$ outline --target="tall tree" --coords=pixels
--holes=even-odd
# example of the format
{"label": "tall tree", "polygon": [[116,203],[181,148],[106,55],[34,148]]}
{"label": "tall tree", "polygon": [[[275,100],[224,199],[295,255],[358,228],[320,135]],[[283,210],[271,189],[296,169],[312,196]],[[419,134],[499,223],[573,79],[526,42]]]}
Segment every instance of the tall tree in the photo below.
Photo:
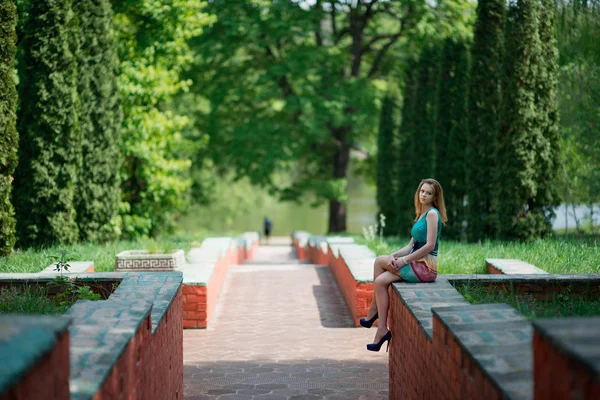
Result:
{"label": "tall tree", "polygon": [[17,35],[16,37],[17,10],[14,0],[8,0],[0,4],[0,255],[5,256],[11,254],[15,241],[15,224],[14,211],[11,200],[13,174],[17,164],[17,156],[18,136],[16,128],[16,117],[17,95],[14,73]]}
{"label": "tall tree", "polygon": [[182,78],[182,73],[194,58],[188,42],[193,38],[201,35],[203,27],[214,19],[204,11],[207,2],[195,0],[162,0],[159,8],[155,0],[114,0],[115,24],[119,44],[118,49],[120,64],[119,86],[122,97],[123,119],[121,139],[119,146],[123,161],[121,169],[121,187],[122,199],[120,214],[123,234],[127,237],[154,235],[171,228],[177,215],[184,210],[189,200],[191,155],[190,144],[182,135],[189,122],[189,118],[179,112],[173,104],[176,95],[190,87],[191,81]]}
{"label": "tall tree", "polygon": [[535,234],[546,234],[551,232],[552,228],[551,220],[555,217],[554,209],[560,204],[561,198],[559,191],[558,178],[563,172],[560,156],[560,133],[558,103],[558,53],[556,33],[556,9],[553,0],[543,0],[539,6],[539,34],[541,50],[535,99],[537,114],[543,140],[540,150],[536,153],[537,185],[537,192],[530,202],[531,211],[539,215],[540,221],[540,230]]}
{"label": "tall tree", "polygon": [[560,112],[561,156],[564,167],[561,176],[563,180],[561,190],[567,202],[577,204],[597,204],[600,200],[600,144],[599,138],[600,102],[600,50],[598,46],[598,37],[600,37],[600,0],[576,1],[557,1],[558,21],[559,74],[560,74],[558,95]]}
{"label": "tall tree", "polygon": [[74,10],[78,16],[79,27],[80,48],[77,55],[79,71],[78,86],[81,107],[79,117],[83,140],[82,145],[83,167],[78,169],[78,181],[76,201],[77,219],[80,235],[83,240],[103,240],[112,239],[116,237],[115,222],[120,202],[119,195],[119,179],[120,157],[118,144],[121,120],[121,115],[117,84],[117,64],[113,25],[113,14],[110,2],[106,0],[80,0],[74,3]]}
{"label": "tall tree", "polygon": [[435,176],[439,181],[444,189],[445,199],[449,218],[448,225],[444,228],[445,234],[454,239],[460,239],[465,218],[464,211],[464,202],[466,194],[465,180],[466,171],[465,167],[468,129],[468,99],[470,79],[470,50],[468,38],[453,37],[445,40],[444,45],[442,71],[439,96],[438,129],[436,152],[436,171]]}
{"label": "tall tree", "polygon": [[417,149],[416,125],[419,117],[416,113],[416,106],[417,94],[419,89],[418,82],[419,74],[418,61],[414,60],[408,63],[404,76],[403,104],[401,116],[401,125],[399,131],[400,144],[399,145],[399,161],[397,165],[398,186],[396,192],[396,205],[397,213],[396,220],[393,221],[396,226],[395,230],[400,234],[409,235],[409,228],[415,216],[414,201],[413,201],[417,183],[420,178],[419,172],[415,170],[414,165],[416,165],[418,156]]}
{"label": "tall tree", "polygon": [[[320,200],[329,202],[329,233],[346,230],[345,189],[351,150],[366,135],[374,134],[377,88],[374,82],[381,77],[391,61],[387,56],[401,38],[410,38],[419,22],[423,22],[429,6],[425,1],[407,1],[389,2],[360,0],[351,2],[340,0],[305,2],[256,2],[245,0],[233,7],[226,1],[211,1],[208,10],[217,16],[218,21],[196,47],[200,54],[190,75],[198,84],[196,91],[208,95],[212,108],[205,128],[211,136],[210,153],[218,165],[234,169],[239,176],[248,175],[253,183],[269,187],[283,198],[296,200],[308,192],[315,193]],[[282,185],[274,181],[273,174],[280,169],[292,170],[293,181]]]}
{"label": "tall tree", "polygon": [[382,104],[378,136],[377,147],[376,185],[377,189],[376,198],[379,210],[379,213],[383,214],[388,222],[384,230],[385,234],[388,235],[397,233],[396,228],[397,211],[396,204],[398,182],[397,169],[397,164],[401,161],[399,157],[399,145],[400,101],[398,89],[393,83],[388,88]]}
{"label": "tall tree", "polygon": [[419,66],[418,88],[415,103],[415,107],[414,111],[416,115],[414,133],[416,140],[416,146],[414,151],[417,153],[414,162],[411,166],[417,173],[417,180],[411,184],[416,188],[420,180],[433,177],[436,170],[436,143],[438,139],[438,128],[439,96],[441,72],[440,68],[441,64],[440,54],[442,49],[438,41],[437,40],[425,47],[420,55]]}
{"label": "tall tree", "polygon": [[492,207],[493,187],[492,177],[488,171],[496,165],[496,151],[498,140],[502,95],[502,68],[504,56],[505,0],[480,0],[477,6],[477,18],[474,31],[474,43],[472,49],[472,67],[469,103],[469,128],[466,171],[468,204],[467,219],[467,234],[470,241],[495,236],[495,226]]}
{"label": "tall tree", "polygon": [[21,102],[18,121],[18,128],[21,139],[18,155],[19,164],[15,174],[14,203],[16,209],[18,240],[21,245],[45,245],[53,243],[69,243],[78,240],[78,231],[75,216],[74,199],[76,186],[77,166],[80,162],[81,137],[78,122],[77,74],[75,54],[78,46],[76,38],[77,22],[72,9],[72,0],[38,0],[31,5],[22,40],[23,62],[20,68],[20,80],[19,91]]}
{"label": "tall tree", "polygon": [[540,70],[542,53],[539,32],[539,9],[538,2],[534,0],[518,0],[510,3],[507,22],[504,97],[503,115],[499,147],[498,167],[496,171],[494,201],[496,205],[498,235],[503,238],[517,237],[530,238],[539,235],[545,228],[546,223],[539,207],[534,207],[534,200],[539,190],[537,156],[540,152],[549,151],[546,140],[543,135],[536,99],[540,82]]}

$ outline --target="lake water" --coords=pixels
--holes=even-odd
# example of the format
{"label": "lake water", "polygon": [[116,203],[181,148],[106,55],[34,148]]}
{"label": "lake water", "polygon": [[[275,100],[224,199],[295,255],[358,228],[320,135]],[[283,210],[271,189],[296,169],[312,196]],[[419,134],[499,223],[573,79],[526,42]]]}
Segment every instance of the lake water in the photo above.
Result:
{"label": "lake water", "polygon": [[[299,204],[288,202],[280,202],[260,189],[248,187],[240,190],[252,190],[245,197],[239,199],[240,210],[230,206],[224,206],[218,203],[208,208],[195,208],[180,221],[180,225],[184,230],[193,231],[198,228],[216,232],[225,232],[262,231],[263,218],[267,216],[273,221],[272,234],[278,236],[288,236],[293,230],[302,230],[315,234],[323,234],[327,233],[328,217],[328,204],[324,204],[316,208],[311,207],[309,203]],[[350,178],[348,182],[347,229],[349,233],[362,233],[362,227],[374,224],[377,211],[375,187],[360,179]],[[238,187],[230,193],[240,192]],[[250,207],[248,202],[254,203]],[[219,196],[228,196],[225,193]]]}
{"label": "lake water", "polygon": [[[328,217],[328,204],[313,208],[308,203],[299,204],[288,202],[280,202],[265,191],[246,184],[229,184],[224,188],[219,189],[218,197],[225,199],[210,207],[195,208],[179,222],[183,230],[194,231],[201,229],[219,233],[253,231],[262,231],[263,217],[268,216],[273,222],[272,235],[286,236],[295,230],[302,230],[315,234],[323,234],[327,233]],[[347,228],[349,233],[362,233],[362,228],[376,223],[376,188],[361,179],[351,177],[348,182]],[[557,216],[553,222],[553,229],[575,228],[573,207],[561,205],[556,211]],[[578,219],[582,224],[589,213],[589,206],[577,206],[575,210]],[[595,223],[600,226],[600,207],[595,207]]]}

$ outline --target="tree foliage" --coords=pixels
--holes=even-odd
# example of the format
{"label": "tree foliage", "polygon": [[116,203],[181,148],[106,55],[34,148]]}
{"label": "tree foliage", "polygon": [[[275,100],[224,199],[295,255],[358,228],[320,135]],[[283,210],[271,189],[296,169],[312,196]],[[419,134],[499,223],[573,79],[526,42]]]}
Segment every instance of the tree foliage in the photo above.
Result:
{"label": "tree foliage", "polygon": [[448,210],[448,224],[444,229],[445,236],[460,239],[462,235],[462,228],[465,217],[464,205],[466,193],[466,154],[468,130],[468,98],[470,79],[470,44],[468,38],[454,37],[445,39],[442,55],[441,76],[439,95],[439,105],[437,129],[436,161],[436,171],[434,175],[444,189],[445,202]]}
{"label": "tree foliage", "polygon": [[407,229],[414,218],[414,204],[413,200],[414,194],[416,188],[415,183],[418,179],[418,174],[413,167],[418,156],[415,132],[416,121],[418,117],[415,111],[416,101],[418,90],[419,65],[418,61],[413,61],[408,64],[405,72],[404,81],[403,105],[401,116],[401,123],[399,135],[400,139],[399,160],[397,170],[398,178],[397,199],[396,203],[397,211],[396,223],[398,233],[408,233]]}
{"label": "tree foliage", "polygon": [[397,201],[398,177],[398,163],[402,162],[399,152],[400,148],[399,137],[400,111],[401,106],[398,88],[393,84],[389,86],[382,103],[377,145],[377,163],[376,198],[380,214],[383,214],[390,223],[386,224],[384,231],[386,235],[395,234],[397,215],[397,209],[396,205]]}
{"label": "tree foliage", "polygon": [[123,102],[123,122],[120,149],[123,160],[121,171],[121,181],[122,201],[120,211],[123,233],[128,236],[152,235],[169,228],[178,214],[185,208],[188,201],[191,182],[189,172],[191,163],[189,145],[182,133],[189,121],[187,117],[176,112],[172,103],[176,94],[189,88],[191,82],[181,78],[182,71],[191,63],[192,53],[188,45],[189,40],[201,34],[204,26],[213,20],[204,10],[206,2],[191,0],[170,0],[162,2],[160,8],[153,0],[121,0],[113,2],[115,14],[120,66],[119,86]]}
{"label": "tree foliage", "polygon": [[[329,231],[345,231],[346,180],[351,151],[366,137],[374,136],[377,123],[377,100],[381,95],[379,81],[392,66],[391,51],[419,32],[429,14],[426,2],[318,1],[313,3],[301,2],[239,1],[235,8],[225,1],[213,1],[206,10],[217,16],[218,21],[195,46],[200,54],[189,76],[197,83],[195,91],[206,95],[211,105],[210,114],[201,128],[210,134],[209,155],[220,169],[234,169],[239,176],[248,176],[254,184],[265,186],[285,200],[300,200],[304,194],[314,195],[317,203],[327,201],[330,206]],[[284,183],[273,181],[274,172],[290,170],[293,180]]]}
{"label": "tree foliage", "polygon": [[541,44],[539,36],[539,11],[534,0],[519,0],[510,3],[507,20],[505,74],[503,120],[499,138],[498,164],[495,190],[496,212],[498,216],[497,231],[501,237],[522,235],[528,237],[540,228],[539,216],[530,212],[530,201],[537,193],[538,186],[536,162],[536,152],[540,151],[544,143],[539,121],[535,98],[541,59]]}
{"label": "tree foliage", "polygon": [[121,125],[121,114],[117,83],[117,73],[116,44],[114,37],[112,8],[108,0],[80,0],[74,3],[74,10],[78,18],[80,48],[77,54],[78,68],[78,90],[80,99],[79,120],[82,136],[82,165],[78,170],[78,180],[76,201],[77,219],[80,235],[83,240],[114,239],[118,233],[115,226],[119,203],[119,179],[120,157],[118,144]]}
{"label": "tree foliage", "polygon": [[557,1],[557,44],[559,51],[559,85],[558,96],[560,115],[561,152],[564,169],[561,190],[566,201],[570,203],[582,203],[595,204],[600,200],[600,137],[600,106],[600,51],[598,47],[598,37],[600,37],[600,2],[596,0],[577,0],[575,1]]}
{"label": "tree foliage", "polygon": [[14,63],[16,52],[16,44],[17,40],[16,31],[17,14],[16,5],[13,0],[7,0],[0,3],[0,255],[10,255],[16,239],[15,234],[15,224],[14,211],[11,200],[13,174],[17,164],[17,154],[18,136],[16,128],[16,118],[17,96],[14,73]]}
{"label": "tree foliage", "polygon": [[501,0],[480,0],[477,7],[477,19],[474,30],[474,41],[472,49],[472,67],[469,100],[469,127],[466,170],[468,201],[467,222],[467,235],[471,241],[494,235],[493,211],[492,206],[493,186],[490,171],[495,166],[502,97],[502,69],[504,53],[505,2]]}
{"label": "tree foliage", "polygon": [[81,140],[78,117],[78,109],[76,55],[78,45],[76,37],[77,21],[73,12],[71,0],[50,1],[40,0],[32,3],[22,37],[23,60],[20,70],[19,96],[21,101],[18,117],[18,128],[20,136],[19,165],[15,173],[14,204],[16,209],[18,238],[21,245],[44,245],[56,242],[69,243],[77,240],[78,232],[75,216],[74,200],[76,185],[77,167],[80,163]]}

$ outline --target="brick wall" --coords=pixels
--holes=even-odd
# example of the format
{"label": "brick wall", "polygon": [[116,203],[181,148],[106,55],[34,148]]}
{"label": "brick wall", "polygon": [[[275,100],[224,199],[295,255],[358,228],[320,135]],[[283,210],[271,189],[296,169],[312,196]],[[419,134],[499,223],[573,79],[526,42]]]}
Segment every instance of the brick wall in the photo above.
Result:
{"label": "brick wall", "polygon": [[149,359],[146,370],[146,378],[150,383],[143,386],[146,390],[142,399],[183,399],[183,321],[182,317],[183,301],[182,289],[180,289],[162,320],[153,333],[150,345],[147,349]]}
{"label": "brick wall", "polygon": [[38,363],[31,368],[21,379],[18,383],[1,396],[0,394],[0,400],[27,400],[31,399],[42,400],[66,400],[70,398],[69,381],[70,370],[69,365],[69,333],[67,331],[58,338],[57,342],[50,352],[40,359]]}
{"label": "brick wall", "polygon": [[150,383],[146,373],[147,369],[151,368],[151,359],[148,354],[150,349],[151,337],[151,318],[149,314],[135,334],[111,370],[98,392],[93,397],[94,400],[123,398],[126,393],[127,398],[136,399],[144,398],[145,390]]}
{"label": "brick wall", "polygon": [[93,400],[126,398],[131,399],[183,399],[183,342],[182,311],[182,289],[180,289],[153,334],[150,314],[143,322],[115,364],[101,388],[93,398]]}
{"label": "brick wall", "polygon": [[248,250],[244,247],[230,247],[225,255],[219,258],[215,264],[213,272],[207,285],[183,285],[183,329],[193,329],[206,328],[221,292],[222,287],[230,265],[240,264],[247,260],[252,259],[258,243],[254,243],[252,247]]}
{"label": "brick wall", "polygon": [[570,400],[585,400],[600,399],[600,380],[598,376],[594,376],[579,360],[570,359],[547,339],[534,329],[533,341],[534,353],[534,399],[547,399],[552,398]]}
{"label": "brick wall", "polygon": [[390,287],[390,318],[389,325],[393,335],[390,346],[389,365],[389,381],[390,399],[483,399],[487,400],[502,399],[501,393],[484,374],[468,353],[462,350],[452,333],[433,314],[433,338],[429,337],[396,292]]}

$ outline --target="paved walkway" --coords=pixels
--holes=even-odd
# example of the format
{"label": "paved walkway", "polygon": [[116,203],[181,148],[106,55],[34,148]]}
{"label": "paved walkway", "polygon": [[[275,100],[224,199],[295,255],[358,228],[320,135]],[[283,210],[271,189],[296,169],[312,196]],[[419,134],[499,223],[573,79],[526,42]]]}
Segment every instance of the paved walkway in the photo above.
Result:
{"label": "paved walkway", "polygon": [[388,378],[387,355],[383,349],[380,353],[368,352],[364,345],[372,341],[376,329],[355,328],[348,310],[333,276],[328,267],[302,263],[296,259],[291,246],[259,246],[254,260],[244,265],[231,267],[214,314],[207,330],[184,330],[184,393],[186,399],[237,400],[282,399],[324,399],[329,400],[388,399]]}

